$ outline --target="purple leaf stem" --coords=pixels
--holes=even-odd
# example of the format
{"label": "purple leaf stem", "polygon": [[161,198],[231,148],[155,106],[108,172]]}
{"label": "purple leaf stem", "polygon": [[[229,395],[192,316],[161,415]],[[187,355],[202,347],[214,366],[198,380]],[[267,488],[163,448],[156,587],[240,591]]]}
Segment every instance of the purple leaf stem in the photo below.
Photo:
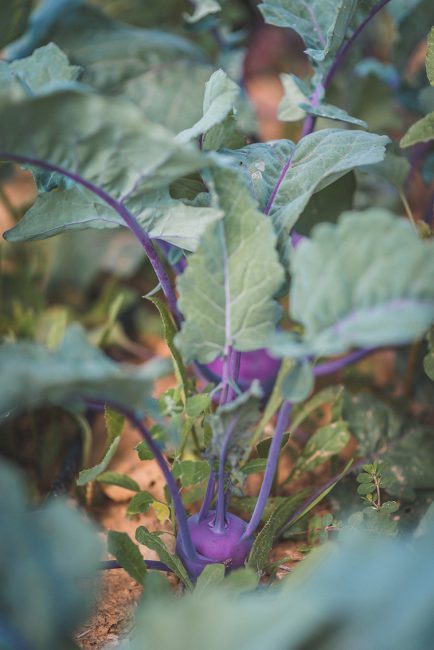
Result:
{"label": "purple leaf stem", "polygon": [[377,348],[362,349],[356,350],[343,357],[320,364],[313,368],[314,377],[319,377],[340,371],[341,369],[366,357],[379,349]]}
{"label": "purple leaf stem", "polygon": [[177,305],[176,296],[170,282],[169,278],[149,236],[142,228],[132,213],[120,202],[114,199],[102,189],[73,172],[70,172],[61,167],[36,158],[12,154],[6,152],[0,151],[0,160],[7,160],[20,164],[32,165],[61,174],[88,189],[101,199],[114,210],[115,210],[124,222],[127,227],[132,231],[144,249],[160,283],[170,309],[179,328],[180,317]]}
{"label": "purple leaf stem", "polygon": [[[358,35],[362,32],[372,19],[390,0],[380,0],[372,9],[366,17],[360,24],[349,39],[340,47],[328,71],[322,84],[320,82],[316,87],[311,98],[311,107],[317,107],[321,96],[324,91],[330,84],[332,79],[342,63],[348,52]],[[313,132],[316,121],[316,116],[308,116],[305,121],[302,134],[303,137]]]}
{"label": "purple leaf stem", "polygon": [[199,516],[199,522],[203,521],[207,516],[208,516],[212,501],[214,497],[216,480],[215,479],[215,472],[211,469],[210,475],[209,477],[205,495],[200,509]]}
{"label": "purple leaf stem", "polygon": [[174,509],[180,537],[187,556],[192,560],[196,560],[198,556],[193,544],[189,530],[187,521],[187,517],[179,492],[176,482],[164,457],[159,447],[146,427],[133,411],[122,405],[110,401],[101,402],[99,401],[85,400],[86,405],[90,408],[99,410],[106,405],[124,415],[141,434],[144,439],[151,450],[163,474],[173,501]]}
{"label": "purple leaf stem", "polygon": [[220,533],[224,532],[226,521],[226,504],[227,502],[225,490],[225,466],[227,451],[230,441],[238,423],[240,415],[238,414],[231,419],[226,429],[220,452],[217,489],[216,514],[214,523],[215,531]]}
{"label": "purple leaf stem", "polygon": [[[166,565],[163,562],[151,560],[143,560],[145,565],[148,570],[156,570],[168,572],[172,572],[172,570]],[[100,570],[107,570],[123,568],[117,561],[113,560],[108,560],[100,562],[99,567]]]}
{"label": "purple leaf stem", "polygon": [[241,356],[240,352],[232,348],[229,364],[229,371],[228,386],[227,391],[226,402],[230,402],[234,399],[235,395],[235,391],[233,387],[230,382],[230,380],[236,384],[238,383],[238,379],[240,367]]}
{"label": "purple leaf stem", "polygon": [[267,502],[274,478],[277,466],[282,439],[288,425],[292,405],[289,401],[284,401],[280,409],[275,431],[270,448],[265,471],[263,480],[255,507],[249,523],[242,537],[247,538],[253,534],[260,523]]}

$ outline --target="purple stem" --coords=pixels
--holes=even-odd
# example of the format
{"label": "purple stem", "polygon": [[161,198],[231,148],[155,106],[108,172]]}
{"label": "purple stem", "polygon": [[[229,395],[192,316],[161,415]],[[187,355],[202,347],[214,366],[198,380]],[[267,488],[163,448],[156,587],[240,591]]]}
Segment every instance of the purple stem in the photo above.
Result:
{"label": "purple stem", "polygon": [[[325,90],[325,83],[319,82],[315,88],[310,101],[312,107],[315,108],[318,106],[321,99]],[[313,132],[316,120],[316,116],[308,115],[305,120],[301,137],[304,137],[309,134]]]}
{"label": "purple stem", "polygon": [[212,501],[214,497],[216,481],[215,478],[215,472],[211,469],[205,495],[200,509],[199,516],[199,522],[203,521],[207,516],[208,516]]}
{"label": "purple stem", "polygon": [[226,506],[227,500],[225,490],[225,464],[228,447],[232,436],[238,423],[240,415],[238,414],[231,419],[225,432],[223,441],[220,452],[217,491],[216,514],[214,524],[215,531],[220,533],[224,532],[226,521]]}
{"label": "purple stem", "polygon": [[279,456],[282,439],[288,425],[292,405],[289,401],[284,401],[280,409],[275,431],[270,448],[265,471],[263,480],[255,507],[249,523],[241,538],[248,538],[253,534],[260,523],[270,493],[276,470]]}
{"label": "purple stem", "polygon": [[279,190],[280,186],[283,181],[288,170],[290,169],[292,161],[292,155],[287,160],[274,187],[271,195],[268,201],[264,211],[264,215],[269,215],[270,212],[277,194]]}
{"label": "purple stem", "polygon": [[[163,562],[150,560],[143,560],[145,565],[147,569],[152,570],[156,570],[168,572],[172,572],[172,570],[166,565]],[[109,560],[101,562],[99,566],[100,570],[107,570],[123,568],[117,561],[113,560]]]}
{"label": "purple stem", "polygon": [[[381,0],[371,11],[367,17],[362,22],[345,44],[339,50],[323,82],[318,84],[314,90],[311,99],[311,105],[315,107],[317,106],[324,91],[328,86],[351,46],[356,38],[371,20],[390,0]],[[291,166],[291,157],[289,157],[284,166],[273,190],[264,212],[267,216],[270,212],[281,184],[287,172]],[[302,133],[302,138],[313,132],[316,120],[316,116],[308,116],[305,121]]]}
{"label": "purple stem", "polygon": [[360,24],[346,43],[343,44],[339,50],[324,80],[324,88],[327,88],[339,67],[340,67],[342,63],[353,43],[358,36],[365,28],[373,18],[390,0],[380,0],[371,10],[368,15]]}
{"label": "purple stem", "polygon": [[320,364],[313,368],[314,377],[318,377],[330,374],[336,372],[353,363],[355,363],[378,350],[378,347],[373,349],[364,349],[356,350],[341,358]]}
{"label": "purple stem", "polygon": [[[364,20],[360,24],[349,39],[340,47],[332,64],[329,69],[324,81],[316,86],[311,98],[311,103],[312,107],[318,106],[319,100],[324,90],[328,88],[335,74],[341,65],[349,50],[357,37],[365,28],[372,19],[390,0],[381,0],[372,9]],[[316,116],[308,116],[305,121],[302,134],[303,137],[313,132],[316,121]]]}
{"label": "purple stem", "polygon": [[102,402],[85,400],[86,405],[91,409],[99,410],[107,405],[125,416],[140,433],[151,450],[163,474],[173,501],[174,509],[180,537],[187,556],[192,561],[197,560],[198,556],[192,541],[187,521],[187,517],[179,492],[176,482],[164,457],[159,447],[148,430],[134,412],[120,404],[109,401]]}
{"label": "purple stem", "polygon": [[126,225],[134,234],[144,249],[160,283],[170,309],[179,328],[180,320],[180,316],[178,311],[176,297],[167,274],[161,262],[149,236],[141,227],[132,213],[120,202],[114,199],[102,189],[78,175],[68,171],[61,167],[36,158],[12,154],[0,151],[0,160],[8,160],[20,164],[28,164],[59,173],[71,179],[91,191],[113,209],[117,212]]}

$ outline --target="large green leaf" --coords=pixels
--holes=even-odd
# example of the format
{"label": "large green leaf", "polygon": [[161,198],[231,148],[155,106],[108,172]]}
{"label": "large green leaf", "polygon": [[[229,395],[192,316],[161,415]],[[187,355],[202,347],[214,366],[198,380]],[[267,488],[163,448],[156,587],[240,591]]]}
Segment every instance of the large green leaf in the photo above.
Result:
{"label": "large green leaf", "polygon": [[422,336],[434,319],[434,285],[431,280],[434,273],[434,242],[420,239],[410,223],[384,210],[374,208],[368,211],[343,214],[337,225],[321,224],[314,229],[311,240],[300,243],[291,258],[291,317],[305,326],[302,338],[286,333],[275,334],[272,352],[283,356],[326,355],[339,354],[354,346],[373,347],[408,343]]}
{"label": "large green leaf", "polygon": [[42,507],[36,508],[34,503],[27,505],[24,482],[11,466],[2,461],[0,465],[0,597],[1,609],[0,648],[31,648],[38,650],[73,647],[68,645],[66,639],[71,639],[77,628],[90,614],[96,595],[98,562],[102,551],[96,531],[81,517],[76,508],[70,508],[61,500],[46,502]]}
{"label": "large green leaf", "polygon": [[191,256],[188,267],[178,281],[179,297],[179,307],[185,318],[180,334],[176,338],[177,345],[188,360],[196,359],[205,363],[226,352],[231,345],[240,351],[258,349],[273,329],[278,315],[278,308],[273,299],[283,280],[283,270],[278,261],[275,246],[275,237],[271,222],[259,212],[246,187],[234,170],[214,170],[214,178],[220,206],[225,212],[224,219],[213,224],[206,229],[195,254]]}
{"label": "large green leaf", "polygon": [[267,23],[295,30],[303,39],[307,47],[306,53],[316,62],[321,62],[334,55],[341,44],[350,25],[357,5],[357,0],[266,0],[258,6]]}
{"label": "large green leaf", "polygon": [[204,163],[204,157],[192,145],[182,145],[174,141],[172,134],[162,127],[145,120],[140,110],[120,99],[100,97],[73,91],[64,91],[20,101],[8,103],[0,107],[0,139],[2,152],[41,160],[75,173],[94,183],[117,199],[132,201],[136,212],[140,212],[142,196],[145,191],[168,185],[174,179],[201,167]]}
{"label": "large green leaf", "polygon": [[7,54],[9,59],[21,58],[30,55],[34,49],[51,41],[60,47],[74,63],[84,67],[83,81],[105,91],[118,92],[120,83],[143,73],[152,67],[182,59],[204,59],[200,50],[188,40],[167,32],[136,28],[111,19],[98,8],[81,0],[44,0],[32,15],[26,32],[23,37],[8,47]]}
{"label": "large green leaf", "polygon": [[338,219],[342,212],[353,209],[353,201],[356,188],[356,183],[355,174],[350,172],[329,186],[313,195],[310,199],[306,207],[297,221],[296,230],[298,234],[305,235],[310,235],[311,230],[317,223],[324,222],[328,222],[335,223]]}
{"label": "large green leaf", "polygon": [[225,588],[225,580],[213,590],[202,590],[182,598],[152,598],[143,603],[137,615],[134,635],[121,645],[122,650],[204,650],[264,650],[299,650],[304,647],[313,650],[347,650],[353,647],[392,650],[427,650],[432,644],[434,629],[432,610],[434,606],[434,569],[432,561],[433,532],[430,526],[426,535],[416,541],[409,538],[393,540],[357,533],[342,535],[337,543],[315,551],[289,576],[274,587],[262,588],[238,597]]}
{"label": "large green leaf", "polygon": [[203,114],[203,102],[205,85],[214,71],[213,67],[200,61],[176,59],[172,62],[161,66],[152,66],[143,73],[128,80],[122,87],[122,93],[126,96],[143,111],[146,117],[152,121],[163,125],[176,133],[187,129],[200,120]]}
{"label": "large green leaf", "polygon": [[388,138],[360,131],[352,131],[332,129],[325,129],[304,137],[297,145],[291,157],[290,165],[278,190],[271,208],[270,213],[278,233],[286,241],[288,232],[292,228],[314,194],[330,185],[351,170],[359,166],[376,163],[383,159]]}
{"label": "large green leaf", "polygon": [[117,364],[104,355],[101,351],[88,343],[82,330],[77,324],[68,329],[61,345],[57,350],[51,351],[39,344],[29,342],[7,343],[0,346],[0,364],[2,375],[8,378],[3,387],[0,396],[0,413],[34,408],[44,403],[61,404],[72,403],[83,398],[104,400],[108,399],[143,410],[145,397],[152,391],[152,381],[160,375],[166,365],[159,362],[152,362],[139,368]]}
{"label": "large green leaf", "polygon": [[[60,188],[39,194],[35,202],[16,226],[6,232],[5,237],[8,241],[14,242],[44,239],[68,230],[77,230],[89,228],[108,229],[120,227],[125,225],[118,213],[92,192],[76,184],[72,187]],[[136,200],[133,205],[139,223],[152,239],[159,239],[189,251],[194,251],[197,247],[200,237],[207,226],[223,216],[223,212],[217,208],[185,205],[182,201],[172,200],[166,190],[148,194],[145,205],[142,210]]]}
{"label": "large green leaf", "polygon": [[228,114],[232,111],[240,93],[240,89],[236,83],[232,81],[224,71],[220,69],[213,73],[205,86],[205,90],[203,104],[203,114],[200,120],[191,127],[178,134],[177,141],[182,142],[186,142],[208,131],[214,126],[224,120]]}

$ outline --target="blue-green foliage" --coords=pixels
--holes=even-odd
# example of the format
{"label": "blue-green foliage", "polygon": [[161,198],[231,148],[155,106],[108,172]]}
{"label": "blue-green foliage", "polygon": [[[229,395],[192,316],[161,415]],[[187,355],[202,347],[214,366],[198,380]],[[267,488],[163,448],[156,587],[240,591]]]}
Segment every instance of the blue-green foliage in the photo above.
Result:
{"label": "blue-green foliage", "polygon": [[432,529],[423,537],[416,540],[395,541],[354,534],[313,554],[294,574],[287,577],[281,585],[240,596],[225,587],[225,580],[207,591],[199,591],[180,599],[153,596],[145,601],[137,616],[134,639],[123,644],[125,650],[145,650],[157,648],[168,650],[198,650],[203,648],[237,650],[299,650],[304,647],[313,650],[347,650],[351,647],[391,650],[426,650],[430,647],[434,629],[431,613],[434,603],[434,569],[431,561],[433,537]]}
{"label": "blue-green foliage", "polygon": [[49,502],[38,508],[29,506],[22,477],[8,464],[1,460],[0,470],[0,647],[6,650],[18,648],[31,648],[35,650],[64,649],[70,648],[71,638],[77,627],[88,616],[95,597],[98,581],[96,570],[101,554],[101,547],[95,530],[85,522],[78,512],[61,501]]}

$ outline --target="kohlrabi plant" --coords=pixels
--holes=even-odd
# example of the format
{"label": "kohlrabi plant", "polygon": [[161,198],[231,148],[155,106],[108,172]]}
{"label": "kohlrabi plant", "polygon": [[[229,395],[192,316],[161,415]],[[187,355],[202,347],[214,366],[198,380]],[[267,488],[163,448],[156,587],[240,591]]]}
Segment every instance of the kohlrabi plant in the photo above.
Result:
{"label": "kohlrabi plant", "polygon": [[[4,234],[8,243],[43,239],[70,230],[127,228],[133,233],[155,272],[155,289],[148,296],[160,313],[178,384],[155,401],[151,382],[167,369],[154,361],[137,368],[120,366],[88,343],[80,327],[72,325],[52,349],[27,341],[7,342],[0,348],[0,361],[7,377],[0,397],[1,413],[8,417],[50,402],[78,415],[105,410],[108,433],[106,454],[97,466],[80,472],[78,485],[96,481],[119,484],[135,492],[129,514],[165,508],[176,529],[176,555],[168,551],[157,532],[138,526],[136,540],[157,552],[161,560],[147,565],[176,573],[189,588],[209,564],[223,564],[227,571],[248,566],[259,573],[264,569],[273,541],[314,507],[350,469],[351,461],[336,466],[332,478],[318,489],[269,500],[282,449],[302,421],[324,404],[332,404],[333,420],[319,426],[300,453],[291,476],[311,472],[340,453],[351,438],[352,396],[330,387],[313,395],[316,380],[336,373],[387,347],[404,347],[422,340],[434,319],[434,251],[429,218],[422,229],[410,211],[404,188],[409,163],[388,135],[371,132],[366,121],[331,103],[328,94],[363,32],[388,5],[398,28],[406,9],[392,10],[395,1],[267,0],[258,6],[265,23],[296,31],[304,43],[312,74],[303,79],[286,74],[280,118],[299,124],[299,138],[261,142],[257,139],[254,112],[245,94],[239,43],[224,23],[225,3],[193,1],[193,12],[184,14],[190,36],[135,27],[113,20],[94,4],[79,0],[38,2],[18,40],[4,33],[5,59],[0,62],[0,161],[31,170],[39,194],[20,222]],[[141,432],[140,459],[155,458],[167,483],[167,503],[157,503],[130,478],[106,470],[116,451],[124,418]],[[396,188],[411,219],[366,199],[367,192],[353,200],[356,178],[378,178]],[[123,533],[109,535],[109,551],[141,583],[146,570],[136,545]],[[433,138],[431,113],[403,139],[402,147]],[[252,472],[264,472],[259,492],[248,508],[242,497],[243,482]],[[189,516],[182,485],[202,488],[200,509]],[[430,32],[427,65],[429,80],[433,83],[433,36]],[[205,43],[210,33],[223,48],[217,55]],[[378,449],[366,449],[365,464],[383,451],[378,438]],[[345,92],[351,96],[352,72],[347,70]],[[376,74],[385,73],[379,61],[371,63]],[[373,507],[382,512],[385,504],[372,500]],[[373,486],[382,484],[372,471]]]}

